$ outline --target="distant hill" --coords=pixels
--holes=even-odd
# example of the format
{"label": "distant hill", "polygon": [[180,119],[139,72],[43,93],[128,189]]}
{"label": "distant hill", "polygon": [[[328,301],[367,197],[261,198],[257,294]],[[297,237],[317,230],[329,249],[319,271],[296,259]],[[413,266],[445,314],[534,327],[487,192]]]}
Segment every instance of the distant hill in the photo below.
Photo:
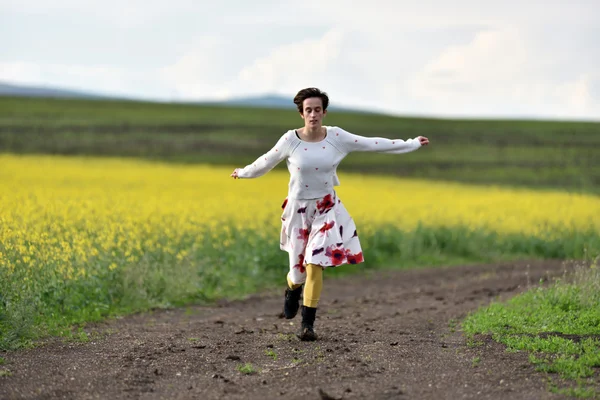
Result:
{"label": "distant hill", "polygon": [[[295,110],[296,106],[293,102],[293,95],[286,96],[273,94],[267,94],[263,95],[251,96],[230,99],[219,101],[213,101],[193,102],[193,104],[212,105],[240,106],[247,107],[274,108],[278,108]],[[349,108],[330,105],[327,109],[337,112],[368,113],[366,114],[380,114],[380,113],[372,111]]]}
{"label": "distant hill", "polygon": [[[34,97],[41,98],[60,98],[110,100],[137,100],[134,98],[129,98],[105,95],[82,91],[69,90],[61,88],[19,85],[0,82],[0,96]],[[203,105],[212,105],[233,106],[270,108],[295,109],[295,105],[292,100],[293,96],[285,96],[273,94],[261,95],[235,98],[226,100],[202,101],[176,101],[172,103]],[[339,112],[366,112],[368,111],[332,106],[329,108]]]}
{"label": "distant hill", "polygon": [[73,98],[96,99],[109,99],[112,97],[81,91],[69,90],[65,89],[50,87],[31,86],[11,84],[0,82],[0,96],[38,97],[57,98]]}
{"label": "distant hill", "polygon": [[281,96],[279,95],[268,94],[266,95],[243,97],[236,98],[219,101],[207,101],[193,102],[197,104],[224,104],[234,106],[250,106],[257,107],[280,108],[296,108],[292,101],[292,97]]}

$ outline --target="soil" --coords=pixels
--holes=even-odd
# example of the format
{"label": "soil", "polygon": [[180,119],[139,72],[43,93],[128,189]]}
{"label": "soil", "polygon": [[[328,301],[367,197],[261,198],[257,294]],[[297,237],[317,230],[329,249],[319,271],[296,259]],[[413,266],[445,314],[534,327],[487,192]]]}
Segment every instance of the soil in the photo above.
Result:
{"label": "soil", "polygon": [[2,368],[11,372],[0,378],[0,399],[365,399],[557,399],[565,397],[549,392],[548,376],[535,370],[525,353],[507,353],[503,346],[484,336],[469,340],[460,331],[460,322],[468,313],[493,300],[504,300],[544,280],[563,275],[568,266],[560,261],[533,261],[485,265],[400,271],[378,271],[365,276],[326,279],[315,326],[319,341],[302,343],[295,337],[300,321],[300,313],[292,320],[281,319],[284,289],[252,296],[244,300],[134,315],[85,327],[93,339],[83,344],[54,339],[37,348],[1,354],[7,362]]}

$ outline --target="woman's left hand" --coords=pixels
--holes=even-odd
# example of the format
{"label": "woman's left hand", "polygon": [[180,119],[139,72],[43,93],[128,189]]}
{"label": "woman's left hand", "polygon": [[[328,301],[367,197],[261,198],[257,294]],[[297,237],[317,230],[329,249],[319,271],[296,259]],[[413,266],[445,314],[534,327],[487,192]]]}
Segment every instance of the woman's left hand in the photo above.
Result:
{"label": "woman's left hand", "polygon": [[417,138],[422,146],[428,145],[429,143],[429,139],[426,137],[422,136],[418,136]]}

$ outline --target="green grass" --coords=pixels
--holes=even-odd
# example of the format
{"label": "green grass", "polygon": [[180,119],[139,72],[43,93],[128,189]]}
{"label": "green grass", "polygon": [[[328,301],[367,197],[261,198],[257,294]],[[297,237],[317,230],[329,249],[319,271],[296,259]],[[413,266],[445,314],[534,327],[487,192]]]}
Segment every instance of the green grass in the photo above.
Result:
{"label": "green grass", "polygon": [[551,384],[550,389],[551,392],[571,397],[574,397],[590,399],[595,399],[599,398],[598,392],[594,388],[582,386],[562,388],[558,388],[558,386],[554,384]]}
{"label": "green grass", "polygon": [[506,345],[507,351],[512,352],[524,351],[529,353],[529,358],[539,371],[558,376],[560,380],[573,383],[560,388],[555,382],[551,387],[552,391],[581,397],[600,396],[598,376],[600,369],[600,268],[597,261],[589,266],[579,266],[573,273],[555,282],[548,287],[535,287],[505,303],[496,302],[469,315],[462,324],[465,333],[469,335],[482,334],[492,335],[493,339]]}
{"label": "green grass", "polygon": [[257,372],[256,368],[250,363],[244,363],[246,364],[241,364],[237,366],[237,369],[240,373],[248,375],[253,374]]}
{"label": "green grass", "polygon": [[[295,111],[116,101],[0,98],[0,152],[92,155],[136,157],[182,163],[207,163],[245,166],[268,150],[285,130],[298,127],[302,122]],[[402,118],[372,114],[332,113],[324,120],[327,125],[337,125],[360,135],[405,138],[423,135],[430,137],[432,145],[427,149],[399,157],[372,153],[354,153],[349,155],[339,167],[340,171],[386,174],[483,184],[496,184],[545,188],[563,188],[570,191],[600,193],[600,160],[595,151],[600,145],[600,123],[584,122],[433,119],[419,118]],[[286,168],[283,162],[277,168]]]}
{"label": "green grass", "polygon": [[265,350],[265,354],[270,357],[274,360],[277,360],[277,354],[274,350],[270,349],[266,349],[268,350]]}

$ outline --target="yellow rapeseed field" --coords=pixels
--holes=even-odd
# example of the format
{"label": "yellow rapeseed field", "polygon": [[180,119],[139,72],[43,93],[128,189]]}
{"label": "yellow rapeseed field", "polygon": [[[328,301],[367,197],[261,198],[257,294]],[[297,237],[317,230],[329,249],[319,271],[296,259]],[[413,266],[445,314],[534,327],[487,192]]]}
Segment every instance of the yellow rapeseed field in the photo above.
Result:
{"label": "yellow rapeseed field", "polygon": [[[125,264],[134,264],[156,249],[181,261],[210,242],[212,247],[229,248],[235,245],[235,238],[228,233],[232,225],[249,231],[246,240],[268,235],[277,247],[281,205],[286,195],[288,176],[286,171],[272,171],[259,179],[235,181],[229,177],[232,168],[208,166],[186,166],[120,159],[69,157],[0,155],[0,265],[8,275],[18,270],[25,281],[44,274],[53,274],[70,279],[92,273],[97,268],[115,269]],[[519,233],[539,237],[551,237],[566,230],[600,232],[600,201],[598,197],[546,191],[517,190],[385,177],[367,177],[341,172],[338,194],[356,220],[360,232],[367,235],[383,224],[392,224],[408,232],[420,224],[430,226],[462,226],[505,233]]]}
{"label": "yellow rapeseed field", "polygon": [[[31,339],[47,333],[66,334],[71,325],[119,314],[248,294],[272,285],[285,285],[288,256],[279,250],[280,215],[288,184],[287,171],[277,170],[255,180],[232,180],[229,175],[234,167],[188,166],[120,159],[68,157],[0,155],[0,350],[19,347]],[[518,257],[596,257],[600,252],[600,197],[545,191],[514,190],[418,180],[371,177],[340,173],[339,196],[356,220],[366,259],[357,269],[384,264],[398,267],[486,261]]]}

